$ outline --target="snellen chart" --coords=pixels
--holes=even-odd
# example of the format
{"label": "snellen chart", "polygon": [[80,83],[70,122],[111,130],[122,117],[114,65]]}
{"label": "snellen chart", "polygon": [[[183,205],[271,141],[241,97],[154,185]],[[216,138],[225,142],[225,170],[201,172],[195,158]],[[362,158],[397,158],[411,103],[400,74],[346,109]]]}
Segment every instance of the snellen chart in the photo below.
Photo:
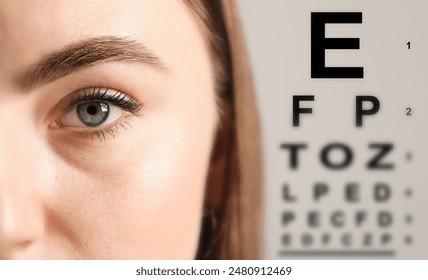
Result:
{"label": "snellen chart", "polygon": [[[253,20],[244,23],[256,72],[264,133],[266,188],[266,250],[268,258],[401,259],[428,259],[428,147],[428,112],[426,108],[428,101],[428,0],[396,1],[383,0],[367,1],[271,1],[265,4],[276,10],[267,20],[256,3],[240,6],[245,12],[253,14]],[[263,33],[257,43],[252,31]],[[263,44],[271,51],[259,51]],[[258,12],[259,21],[254,20]]]}

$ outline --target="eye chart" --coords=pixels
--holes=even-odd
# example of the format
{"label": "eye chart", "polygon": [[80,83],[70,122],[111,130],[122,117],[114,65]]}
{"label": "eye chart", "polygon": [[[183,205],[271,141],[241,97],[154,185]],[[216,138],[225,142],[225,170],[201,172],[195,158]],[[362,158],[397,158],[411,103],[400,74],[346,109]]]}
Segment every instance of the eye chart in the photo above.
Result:
{"label": "eye chart", "polygon": [[271,259],[428,259],[428,109],[428,0],[303,0],[280,0],[258,1],[239,1],[254,71],[262,120],[265,176],[265,257]]}

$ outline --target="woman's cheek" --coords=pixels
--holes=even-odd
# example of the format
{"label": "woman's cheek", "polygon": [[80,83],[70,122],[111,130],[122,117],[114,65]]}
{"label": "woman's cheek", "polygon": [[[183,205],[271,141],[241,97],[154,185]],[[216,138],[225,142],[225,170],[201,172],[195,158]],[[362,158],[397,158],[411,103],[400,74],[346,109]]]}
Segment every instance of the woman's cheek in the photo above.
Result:
{"label": "woman's cheek", "polygon": [[202,119],[189,122],[187,114],[171,114],[149,114],[131,122],[132,130],[119,132],[118,137],[104,142],[94,143],[79,150],[63,146],[57,148],[57,185],[62,186],[55,193],[58,202],[63,201],[55,214],[62,222],[56,229],[73,248],[78,248],[78,254],[85,258],[193,258],[196,250],[200,224],[206,175],[212,138],[212,128],[206,127],[206,120]]}

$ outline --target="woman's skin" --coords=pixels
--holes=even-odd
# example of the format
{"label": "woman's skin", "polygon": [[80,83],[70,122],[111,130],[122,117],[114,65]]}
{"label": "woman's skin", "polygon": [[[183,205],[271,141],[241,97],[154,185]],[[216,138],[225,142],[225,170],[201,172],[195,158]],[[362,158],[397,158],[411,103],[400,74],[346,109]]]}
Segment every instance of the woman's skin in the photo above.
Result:
{"label": "woman's skin", "polygon": [[[210,58],[203,33],[192,13],[182,1],[135,0],[131,1],[96,0],[60,1],[12,1],[0,0],[0,258],[11,259],[190,259],[195,257],[200,230],[205,184],[217,120],[217,114]],[[100,124],[93,120],[103,116],[101,112],[108,112],[108,118]],[[114,105],[111,99],[126,107]]]}

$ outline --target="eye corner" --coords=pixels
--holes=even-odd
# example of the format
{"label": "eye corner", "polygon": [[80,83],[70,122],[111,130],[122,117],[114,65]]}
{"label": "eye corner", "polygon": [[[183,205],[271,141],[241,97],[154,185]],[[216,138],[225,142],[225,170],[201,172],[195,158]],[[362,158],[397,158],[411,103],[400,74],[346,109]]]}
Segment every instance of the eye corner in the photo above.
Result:
{"label": "eye corner", "polygon": [[48,124],[48,128],[51,129],[57,129],[61,128],[61,125],[59,124],[59,120],[57,119],[53,121]]}

